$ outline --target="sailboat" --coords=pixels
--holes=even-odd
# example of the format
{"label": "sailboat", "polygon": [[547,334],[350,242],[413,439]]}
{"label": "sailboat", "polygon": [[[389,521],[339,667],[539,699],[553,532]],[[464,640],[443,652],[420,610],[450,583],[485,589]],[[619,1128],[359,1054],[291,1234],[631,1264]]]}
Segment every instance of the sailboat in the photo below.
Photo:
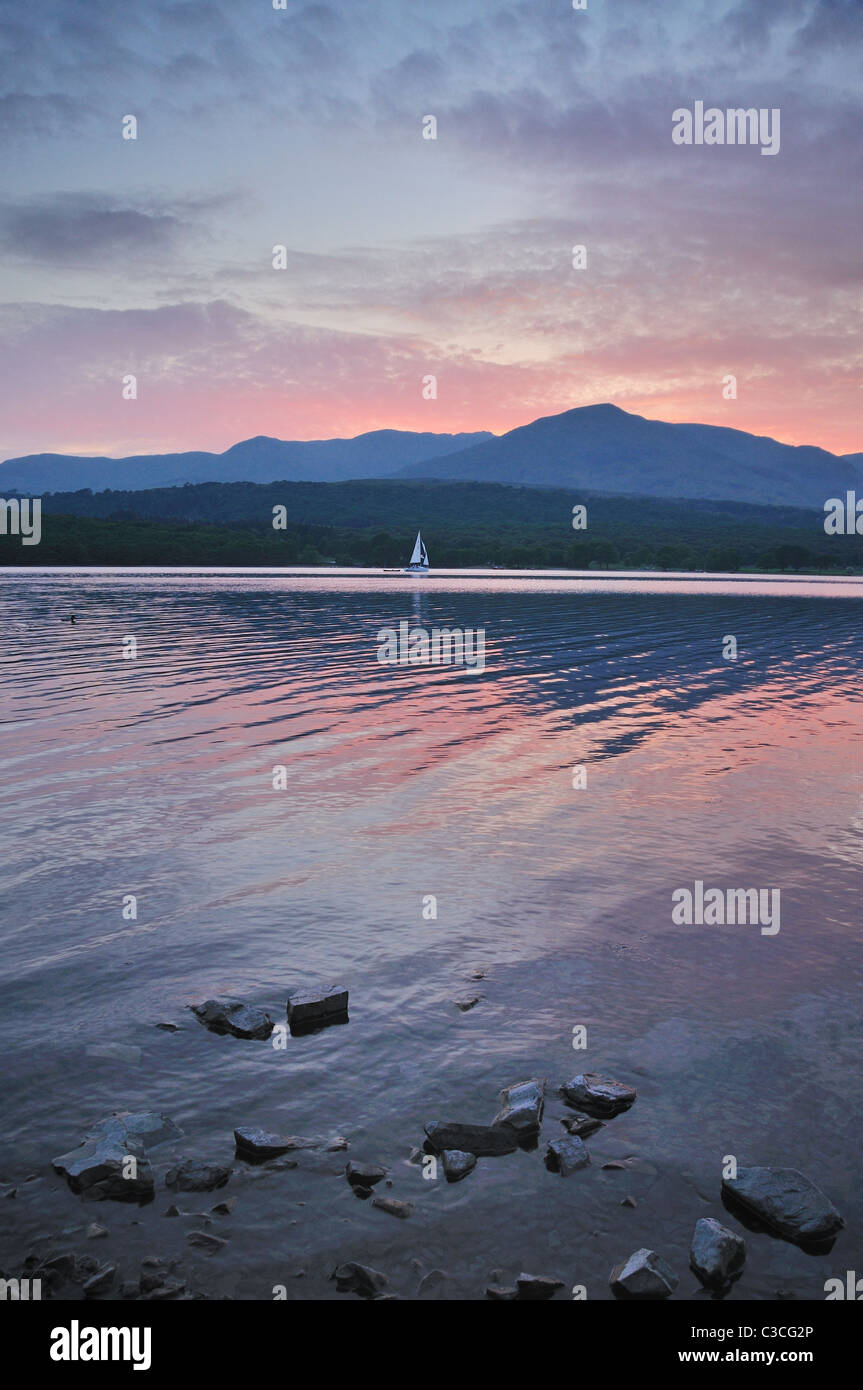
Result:
{"label": "sailboat", "polygon": [[418,531],[413,551],[408,566],[404,569],[403,573],[427,575],[429,571],[429,564],[427,552],[419,531]]}

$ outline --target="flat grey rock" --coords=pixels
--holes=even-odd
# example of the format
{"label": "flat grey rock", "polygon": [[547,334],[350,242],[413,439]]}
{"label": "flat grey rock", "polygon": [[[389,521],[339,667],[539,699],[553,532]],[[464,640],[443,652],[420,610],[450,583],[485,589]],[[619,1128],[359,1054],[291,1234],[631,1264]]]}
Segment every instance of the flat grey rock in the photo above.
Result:
{"label": "flat grey rock", "polygon": [[193,1013],[205,1027],[218,1034],[228,1034],[245,1039],[268,1039],[274,1027],[273,1021],[265,1011],[235,998],[208,999],[203,1004],[191,1007]]}
{"label": "flat grey rock", "polygon": [[346,1262],[336,1268],[330,1278],[335,1279],[338,1292],[353,1292],[364,1298],[374,1298],[384,1290],[388,1284],[387,1276],[372,1268],[355,1262]]}
{"label": "flat grey rock", "polygon": [[545,1079],[534,1078],[529,1080],[516,1083],[500,1091],[501,1107],[493,1122],[494,1126],[507,1126],[515,1132],[520,1139],[529,1137],[538,1133],[542,1118],[546,1084]]}
{"label": "flat grey rock", "polygon": [[167,1187],[181,1191],[208,1191],[225,1186],[233,1171],[231,1167],[214,1164],[209,1164],[193,1159],[188,1159],[170,1169],[166,1175],[165,1181]]}
{"label": "flat grey rock", "polygon": [[476,1165],[477,1159],[475,1155],[467,1151],[451,1149],[444,1149],[440,1156],[447,1181],[452,1182],[460,1181],[470,1173]]}
{"label": "flat grey rock", "polygon": [[546,1154],[546,1165],[553,1171],[557,1172],[562,1176],[568,1176],[590,1165],[590,1156],[582,1140],[573,1134],[548,1143]]}
{"label": "flat grey rock", "polygon": [[384,1196],[375,1196],[372,1200],[372,1206],[401,1219],[406,1219],[413,1213],[414,1203]]}
{"label": "flat grey rock", "polygon": [[487,1286],[485,1292],[487,1298],[493,1301],[512,1301],[516,1299],[518,1295],[518,1289],[514,1286],[492,1285]]}
{"label": "flat grey rock", "polygon": [[560,1087],[560,1092],[568,1101],[595,1116],[612,1116],[627,1108],[635,1101],[637,1094],[635,1088],[623,1082],[593,1073],[578,1074],[569,1082]]}
{"label": "flat grey rock", "polygon": [[148,1112],[132,1112],[120,1111],[96,1123],[87,1133],[86,1139],[111,1139],[121,1143],[131,1137],[138,1140],[149,1150],[169,1141],[182,1137],[183,1131],[164,1113],[152,1111]]}
{"label": "flat grey rock", "polygon": [[51,1161],[54,1169],[65,1176],[72,1190],[83,1194],[90,1200],[112,1200],[136,1202],[148,1201],[154,1196],[155,1188],[153,1176],[144,1144],[131,1136],[122,1141],[115,1138],[98,1138],[86,1141],[76,1149]]}
{"label": "flat grey rock", "polygon": [[696,1222],[690,1248],[690,1266],[704,1285],[717,1288],[724,1286],[741,1270],[745,1261],[746,1248],[744,1239],[713,1218],[701,1218]]}
{"label": "flat grey rock", "polygon": [[533,1275],[526,1273],[520,1273],[516,1281],[517,1299],[524,1301],[541,1301],[551,1299],[557,1291],[565,1287],[563,1281],[551,1276]]}
{"label": "flat grey rock", "polygon": [[617,1295],[634,1299],[659,1299],[669,1297],[680,1281],[668,1265],[657,1253],[642,1247],[612,1270],[609,1281],[611,1288]]}
{"label": "flat grey rock", "polygon": [[287,1000],[287,1016],[291,1028],[302,1028],[331,1019],[340,1018],[347,1014],[349,997],[348,990],[339,984],[321,988],[296,992]]}
{"label": "flat grey rock", "polygon": [[515,1131],[509,1125],[471,1125],[454,1122],[435,1121],[424,1126],[429,1144],[437,1154],[449,1149],[457,1149],[479,1156],[498,1156],[513,1152],[518,1148],[518,1139]]}
{"label": "flat grey rock", "polygon": [[795,1169],[764,1167],[739,1168],[737,1178],[721,1180],[723,1189],[786,1239],[799,1244],[818,1243],[831,1239],[844,1227],[844,1220],[828,1198],[812,1181]]}
{"label": "flat grey rock", "polygon": [[248,1127],[241,1127],[234,1130],[234,1136],[237,1155],[260,1161],[280,1156],[296,1148],[296,1142],[292,1136],[278,1136],[258,1128]]}

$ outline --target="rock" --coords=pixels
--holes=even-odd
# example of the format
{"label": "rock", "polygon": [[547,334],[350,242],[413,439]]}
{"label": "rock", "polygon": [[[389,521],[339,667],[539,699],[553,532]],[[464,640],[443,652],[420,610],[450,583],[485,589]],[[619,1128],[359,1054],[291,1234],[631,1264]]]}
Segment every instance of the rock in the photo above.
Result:
{"label": "rock", "polygon": [[101,1293],[106,1292],[114,1280],[117,1270],[115,1265],[107,1264],[102,1266],[87,1279],[83,1286],[82,1291],[87,1298],[96,1296]]}
{"label": "rock", "polygon": [[353,1292],[364,1298],[374,1298],[384,1290],[389,1281],[385,1275],[374,1269],[355,1262],[347,1262],[337,1267],[331,1276],[336,1282],[338,1292]]}
{"label": "rock", "polygon": [[117,1112],[95,1124],[86,1135],[86,1139],[113,1139],[122,1143],[130,1137],[137,1139],[149,1150],[162,1144],[182,1137],[183,1132],[166,1114],[159,1112],[122,1112]]}
{"label": "rock", "polygon": [[328,987],[297,992],[287,1001],[287,1015],[291,1032],[345,1018],[348,1010],[348,990],[339,985],[332,985]]}
{"label": "rock", "polygon": [[519,1139],[526,1139],[538,1133],[542,1119],[546,1081],[535,1078],[513,1084],[500,1092],[501,1108],[492,1123],[497,1127],[505,1126],[514,1131]]}
{"label": "rock", "polygon": [[546,1152],[546,1167],[565,1177],[589,1165],[590,1157],[582,1140],[573,1134],[550,1142]]}
{"label": "rock", "polygon": [[471,996],[458,999],[451,1001],[461,1012],[466,1012],[472,1009],[480,1000],[481,996]]}
{"label": "rock", "polygon": [[86,1239],[93,1239],[107,1237],[109,1234],[108,1228],[97,1223],[91,1223],[86,1230]]}
{"label": "rock", "polygon": [[739,1169],[737,1177],[722,1180],[723,1190],[785,1238],[798,1244],[819,1243],[832,1238],[844,1227],[844,1220],[830,1201],[817,1186],[796,1169],[753,1167]]}
{"label": "rock", "polygon": [[598,1116],[613,1116],[632,1105],[638,1095],[632,1086],[610,1078],[591,1073],[578,1075],[559,1089],[566,1100],[581,1107],[591,1115]]}
{"label": "rock", "polygon": [[509,1125],[470,1125],[453,1122],[436,1121],[428,1124],[424,1127],[432,1151],[439,1153],[447,1149],[458,1149],[478,1156],[497,1156],[513,1152],[518,1148],[518,1141],[515,1133]]}
{"label": "rock", "polygon": [[711,1287],[721,1287],[730,1282],[743,1267],[746,1251],[745,1240],[713,1218],[701,1218],[696,1222],[690,1249],[690,1266],[704,1285]]}
{"label": "rock", "polygon": [[180,1191],[208,1191],[224,1186],[232,1175],[233,1169],[222,1165],[209,1164],[193,1159],[187,1159],[170,1169],[166,1175],[165,1181],[168,1188],[175,1188]]}
{"label": "rock", "polygon": [[229,1215],[233,1213],[237,1199],[235,1195],[218,1203],[211,1209],[214,1213],[222,1215]]}
{"label": "rock", "polygon": [[325,1152],[332,1152],[345,1151],[349,1148],[349,1144],[346,1138],[340,1135],[334,1137],[325,1144]]}
{"label": "rock", "polygon": [[614,1171],[627,1169],[627,1164],[621,1161],[613,1160],[602,1164],[601,1166],[602,1170],[612,1170]]}
{"label": "rock", "polygon": [[281,1137],[257,1128],[243,1127],[234,1130],[234,1135],[237,1155],[251,1160],[260,1161],[277,1157],[293,1150],[297,1145],[292,1137]]}
{"label": "rock", "polygon": [[637,1204],[636,1199],[631,1196],[627,1196],[620,1201],[619,1205],[631,1209],[636,1208]]}
{"label": "rock", "polygon": [[182,1214],[180,1210],[175,1204],[171,1204],[167,1209],[164,1214],[165,1217],[178,1217]]}
{"label": "rock", "polygon": [[518,1289],[514,1286],[504,1286],[491,1284],[486,1287],[485,1292],[487,1298],[494,1301],[512,1301],[516,1299],[518,1295]]}
{"label": "rock", "polygon": [[372,1206],[402,1219],[410,1217],[414,1209],[414,1203],[403,1201],[390,1197],[375,1196],[372,1201]]}
{"label": "rock", "polygon": [[451,1302],[465,1298],[465,1292],[461,1281],[438,1267],[428,1272],[419,1283],[416,1296],[418,1301],[444,1301]]}
{"label": "rock", "polygon": [[[77,1270],[76,1256],[70,1252],[62,1252],[46,1258],[39,1266],[39,1271],[43,1276],[58,1282],[74,1280]],[[93,1261],[94,1268],[98,1268],[98,1261]]]}
{"label": "rock", "polygon": [[133,1064],[141,1063],[142,1055],[142,1049],[136,1045],[117,1043],[102,1043],[87,1046],[86,1051],[87,1056],[98,1058],[121,1061]]}
{"label": "rock", "polygon": [[245,1039],[268,1039],[274,1027],[273,1021],[265,1011],[234,998],[208,999],[203,1004],[191,1007],[193,1013],[205,1027],[220,1035],[228,1034]]}
{"label": "rock", "polygon": [[667,1264],[657,1253],[643,1247],[612,1270],[609,1281],[612,1291],[619,1296],[637,1299],[658,1299],[668,1297],[678,1285],[679,1280]]}
{"label": "rock", "polygon": [[417,1147],[413,1147],[410,1151],[409,1156],[407,1161],[413,1165],[418,1165],[422,1164],[426,1152],[421,1148]]}
{"label": "rock", "polygon": [[354,1187],[369,1188],[386,1177],[386,1169],[378,1165],[367,1164],[349,1161],[345,1169],[345,1174],[349,1183]]}
{"label": "rock", "polygon": [[119,1296],[121,1300],[130,1300],[138,1298],[140,1291],[139,1286],[131,1281],[125,1281],[120,1284],[119,1291]]}
{"label": "rock", "polygon": [[184,1294],[186,1286],[183,1282],[168,1279],[153,1289],[140,1294],[139,1301],[165,1301],[177,1298]]}
{"label": "rock", "polygon": [[[52,1165],[56,1171],[64,1175],[73,1191],[84,1193],[88,1199],[144,1202],[152,1199],[155,1191],[154,1179],[144,1145],[138,1140],[130,1137],[123,1141],[105,1138],[86,1141],[77,1149],[53,1159]],[[129,1163],[130,1158],[135,1160],[134,1164]]]}
{"label": "rock", "polygon": [[161,1022],[155,1025],[159,1030],[170,1032],[182,1031],[181,1026],[169,1021],[167,1022]]}
{"label": "rock", "polygon": [[476,1165],[477,1159],[475,1155],[469,1152],[455,1149],[444,1149],[441,1155],[442,1163],[447,1181],[452,1182],[459,1181],[468,1175]]}
{"label": "rock", "polygon": [[187,1242],[195,1247],[200,1249],[208,1256],[212,1256],[220,1252],[227,1244],[226,1239],[201,1231],[192,1231],[187,1234]]}
{"label": "rock", "polygon": [[558,1290],[564,1288],[564,1282],[551,1276],[544,1276],[521,1273],[517,1279],[517,1299],[525,1301],[535,1301],[551,1299]]}
{"label": "rock", "polygon": [[561,1123],[568,1132],[583,1139],[589,1136],[604,1126],[604,1122],[597,1118],[579,1114],[562,1118]]}

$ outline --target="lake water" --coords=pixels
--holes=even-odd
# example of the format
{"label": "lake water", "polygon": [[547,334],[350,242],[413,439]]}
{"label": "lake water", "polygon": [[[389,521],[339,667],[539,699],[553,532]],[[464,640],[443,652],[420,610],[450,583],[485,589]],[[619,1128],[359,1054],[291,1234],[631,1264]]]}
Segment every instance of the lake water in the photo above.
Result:
{"label": "lake water", "polygon": [[[386,1272],[394,1292],[413,1298],[425,1273],[444,1270],[449,1291],[481,1299],[491,1271],[547,1273],[608,1299],[608,1270],[642,1245],[660,1251],[681,1278],[676,1298],[706,1297],[687,1264],[693,1222],[709,1214],[741,1229],[719,1199],[722,1159],[801,1168],[825,1189],[848,1223],[829,1254],[812,1255],[764,1232],[747,1233],[748,1263],[731,1299],[823,1298],[824,1280],[859,1266],[861,1223],[861,865],[863,861],[863,581],[455,574],[414,581],[363,574],[65,572],[0,574],[2,1052],[4,1077],[0,1179],[18,1186],[4,1207],[0,1269],[14,1271],[28,1253],[70,1248],[115,1261],[130,1280],[146,1254],[172,1255],[191,1288],[246,1299],[339,1297],[328,1277],[335,1264],[354,1259]],[[112,1109],[163,1109],[184,1131],[183,1141],[153,1151],[158,1196],[148,1207],[84,1203],[49,1166]],[[229,1242],[212,1260],[187,1245],[194,1218],[165,1219],[164,1171],[178,1155],[230,1161],[235,1125],[313,1136],[346,1135],[348,1155],[301,1154],[298,1168],[238,1165],[220,1194],[180,1194],[179,1206],[198,1213],[234,1192],[237,1208],[206,1228]],[[549,1078],[540,1148],[482,1160],[464,1182],[427,1181],[407,1157],[432,1119],[490,1122],[502,1087],[533,1075]],[[273,1046],[209,1034],[185,1007],[215,994],[238,995],[284,1019],[287,993],[322,980],[350,988],[350,1023]],[[543,1167],[545,1143],[563,1134],[557,1086],[582,1070],[609,1074],[637,1085],[637,1103],[587,1140],[592,1167],[564,1179]],[[377,658],[379,629],[410,625],[485,630],[485,669],[383,665]],[[674,925],[671,893],[694,884],[781,890],[781,927]],[[404,1222],[355,1197],[343,1176],[345,1156],[385,1164],[395,1197],[416,1204]],[[88,1221],[108,1225],[108,1239],[84,1241]],[[107,1043],[132,1050],[101,1058],[89,1050]],[[137,896],[137,921],[121,915],[127,894]],[[587,1050],[572,1048],[576,1026],[587,1027]],[[285,767],[285,789],[273,789],[273,767]],[[125,638],[136,638],[137,658],[123,659]],[[481,995],[467,1013],[452,1001]]]}

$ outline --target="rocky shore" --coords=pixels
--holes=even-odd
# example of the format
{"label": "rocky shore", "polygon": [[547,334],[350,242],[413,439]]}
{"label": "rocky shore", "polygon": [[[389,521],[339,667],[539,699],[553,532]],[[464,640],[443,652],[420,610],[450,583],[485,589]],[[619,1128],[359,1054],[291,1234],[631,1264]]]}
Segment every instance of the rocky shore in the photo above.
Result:
{"label": "rocky shore", "polygon": [[[117,1111],[88,1126],[79,1145],[53,1159],[52,1166],[80,1202],[137,1204],[143,1210],[166,1199],[159,1215],[192,1223],[184,1238],[191,1255],[208,1259],[224,1256],[229,1242],[211,1226],[236,1217],[238,1176],[313,1164],[328,1181],[345,1183],[355,1198],[409,1228],[426,1183],[465,1184],[466,1194],[484,1168],[520,1151],[546,1170],[551,1201],[559,1183],[594,1183],[590,1140],[627,1113],[639,1098],[632,1083],[587,1071],[557,1083],[553,1090],[565,1109],[557,1133],[544,1132],[547,1078],[531,1077],[503,1085],[492,1117],[486,1123],[448,1116],[428,1118],[418,1144],[408,1152],[352,1153],[350,1137],[337,1133],[306,1136],[276,1133],[259,1125],[254,1115],[239,1115],[220,1163],[195,1153],[179,1125],[161,1111]],[[495,1301],[538,1301],[558,1297],[662,1300],[673,1295],[694,1297],[699,1288],[723,1298],[735,1284],[745,1298],[747,1246],[743,1231],[770,1234],[814,1254],[828,1250],[844,1225],[843,1218],[813,1180],[791,1168],[743,1166],[717,1180],[717,1192],[730,1224],[699,1214],[693,1223],[688,1270],[673,1267],[663,1254],[660,1231],[654,1248],[609,1249],[607,1289],[582,1286],[570,1259],[556,1268],[489,1272],[488,1281],[471,1295]],[[40,1297],[178,1301],[208,1297],[175,1256],[145,1255],[134,1274],[84,1247],[28,1254],[20,1269],[0,1271],[0,1278],[40,1282]],[[253,1044],[277,1040],[280,1027],[299,1037],[348,1020],[348,991],[339,984],[293,994],[287,1002],[284,1026],[259,1007],[237,999],[215,998],[191,1007],[195,1017],[208,1030]],[[330,1277],[336,1291],[375,1300],[453,1296],[444,1270],[426,1272],[414,1294],[394,1287],[389,1274],[364,1261],[358,1256],[334,1265]],[[420,1169],[408,1195],[392,1190],[403,1164]],[[104,1218],[86,1225],[85,1241],[99,1241],[110,1234]],[[626,1163],[611,1159],[599,1167],[626,1170]],[[634,1208],[637,1200],[627,1193],[617,1205]],[[1,1197],[15,1201],[18,1189],[8,1186]],[[266,1288],[261,1298],[283,1296]],[[214,1200],[201,1210],[204,1193]],[[480,1113],[487,1100],[477,1097]],[[178,1025],[158,1024],[168,1032]]]}

